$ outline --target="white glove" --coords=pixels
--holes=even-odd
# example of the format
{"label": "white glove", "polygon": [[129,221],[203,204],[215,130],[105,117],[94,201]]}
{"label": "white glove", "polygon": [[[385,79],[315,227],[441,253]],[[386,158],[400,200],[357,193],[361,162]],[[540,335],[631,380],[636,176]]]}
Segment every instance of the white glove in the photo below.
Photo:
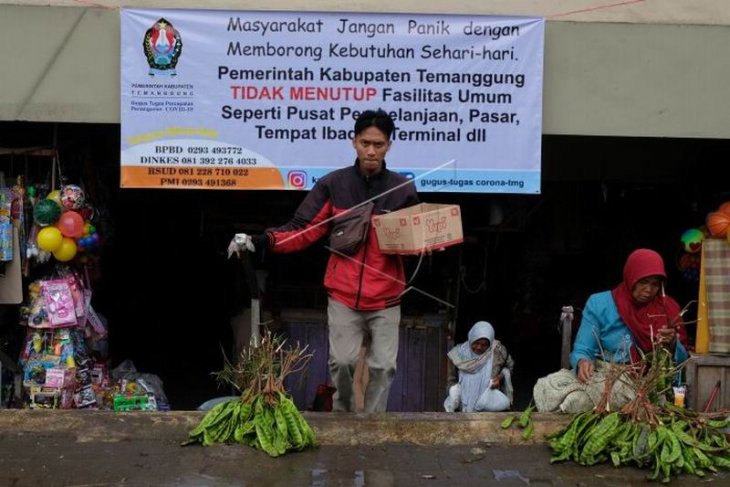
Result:
{"label": "white glove", "polygon": [[235,234],[228,247],[228,258],[230,259],[234,253],[238,258],[240,256],[240,252],[244,251],[255,252],[255,247],[252,240],[250,235],[243,233]]}

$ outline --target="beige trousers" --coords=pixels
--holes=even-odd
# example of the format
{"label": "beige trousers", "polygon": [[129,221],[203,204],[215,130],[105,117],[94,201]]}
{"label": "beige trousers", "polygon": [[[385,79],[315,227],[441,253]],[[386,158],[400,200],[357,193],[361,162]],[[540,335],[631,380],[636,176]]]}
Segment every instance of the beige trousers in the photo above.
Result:
{"label": "beige trousers", "polygon": [[365,360],[368,370],[368,380],[364,395],[364,412],[382,412],[386,410],[389,390],[396,371],[400,318],[400,305],[377,311],[356,311],[330,298],[328,303],[329,359],[330,374],[333,384],[337,389],[333,398],[333,411],[354,411],[356,406],[353,380],[360,350],[367,335],[369,337]]}

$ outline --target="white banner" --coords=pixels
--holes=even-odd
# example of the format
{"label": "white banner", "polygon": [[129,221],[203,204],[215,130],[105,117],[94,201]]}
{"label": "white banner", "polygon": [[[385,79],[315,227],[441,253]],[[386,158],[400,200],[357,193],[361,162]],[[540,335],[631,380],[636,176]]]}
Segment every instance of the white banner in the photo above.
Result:
{"label": "white banner", "polygon": [[121,186],[128,187],[231,189],[309,189],[323,174],[353,163],[355,154],[350,142],[355,119],[362,110],[382,108],[390,113],[397,123],[387,167],[415,179],[418,190],[481,193],[540,193],[544,20],[540,18],[448,15],[122,9],[121,98]]}

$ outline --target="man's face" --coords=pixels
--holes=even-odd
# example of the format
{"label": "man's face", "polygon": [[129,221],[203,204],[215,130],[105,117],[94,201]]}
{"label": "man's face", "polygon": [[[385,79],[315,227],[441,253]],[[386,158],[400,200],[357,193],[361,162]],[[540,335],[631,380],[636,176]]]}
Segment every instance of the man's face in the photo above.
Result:
{"label": "man's face", "polygon": [[367,175],[372,175],[377,173],[382,169],[385,156],[391,146],[391,142],[381,130],[372,125],[353,138],[353,144],[360,162],[360,170]]}

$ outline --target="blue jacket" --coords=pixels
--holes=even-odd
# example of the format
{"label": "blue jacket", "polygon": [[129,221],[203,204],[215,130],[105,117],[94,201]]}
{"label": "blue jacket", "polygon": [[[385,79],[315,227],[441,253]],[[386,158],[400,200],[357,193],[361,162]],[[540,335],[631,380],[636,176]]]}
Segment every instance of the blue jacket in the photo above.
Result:
{"label": "blue jacket", "polygon": [[[619,314],[610,290],[590,296],[583,310],[581,322],[570,357],[571,366],[575,369],[579,360],[584,358],[593,361],[596,357],[601,358],[601,348],[606,355],[603,359],[617,363],[625,363],[630,361],[629,348],[634,342],[632,334]],[[688,357],[687,351],[678,339],[674,357],[676,363],[684,362]],[[597,341],[596,336],[600,339],[600,349]]]}

